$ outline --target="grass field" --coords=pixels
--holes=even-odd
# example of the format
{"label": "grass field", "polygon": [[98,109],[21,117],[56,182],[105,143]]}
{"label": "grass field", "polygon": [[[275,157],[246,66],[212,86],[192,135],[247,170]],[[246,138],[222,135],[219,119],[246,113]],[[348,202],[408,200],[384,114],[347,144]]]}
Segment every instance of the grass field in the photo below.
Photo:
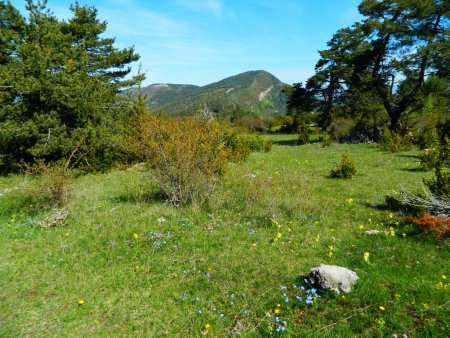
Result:
{"label": "grass field", "polygon": [[[245,337],[271,335],[319,337],[374,336],[447,337],[450,329],[449,264],[450,258],[448,242],[439,242],[404,224],[402,214],[383,208],[384,198],[403,187],[413,191],[421,191],[421,178],[431,174],[420,171],[415,151],[393,154],[379,151],[375,145],[334,145],[325,149],[318,144],[295,146],[294,136],[273,136],[274,146],[270,153],[254,153],[245,164],[231,165],[219,189],[208,205],[173,208],[160,199],[146,172],[136,167],[126,170],[80,177],[70,182],[69,216],[64,226],[44,229],[37,224],[46,214],[30,208],[25,188],[35,182],[19,176],[0,178],[0,300],[0,336],[115,336],[179,337],[240,335]],[[303,282],[302,276],[321,263],[341,265],[356,271],[360,279],[350,294],[321,293],[306,304],[311,287]],[[339,159],[347,151],[357,164],[357,175],[351,180],[330,179],[326,176]],[[372,229],[387,231],[379,236],[366,236],[363,231]]]}

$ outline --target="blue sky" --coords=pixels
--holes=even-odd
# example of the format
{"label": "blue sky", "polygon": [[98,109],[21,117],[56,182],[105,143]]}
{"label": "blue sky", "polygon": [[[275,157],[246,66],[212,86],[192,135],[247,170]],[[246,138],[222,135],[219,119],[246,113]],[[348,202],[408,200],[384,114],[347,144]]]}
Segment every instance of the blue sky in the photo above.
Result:
{"label": "blue sky", "polygon": [[[326,49],[326,43],[338,29],[352,24],[360,19],[357,9],[360,0],[147,0],[79,0],[80,4],[94,5],[98,10],[99,18],[108,22],[108,28],[105,36],[116,37],[116,47],[124,48],[134,45],[136,50],[141,56],[142,70],[146,72],[147,78],[144,85],[155,83],[186,83],[200,85],[205,85],[245,71],[262,69],[270,72],[286,83],[303,82],[314,73],[314,66],[318,58],[318,50]],[[70,17],[69,5],[74,1],[48,0],[47,6],[60,18]],[[12,0],[13,4],[22,10],[26,0]],[[139,69],[136,63],[134,71]]]}

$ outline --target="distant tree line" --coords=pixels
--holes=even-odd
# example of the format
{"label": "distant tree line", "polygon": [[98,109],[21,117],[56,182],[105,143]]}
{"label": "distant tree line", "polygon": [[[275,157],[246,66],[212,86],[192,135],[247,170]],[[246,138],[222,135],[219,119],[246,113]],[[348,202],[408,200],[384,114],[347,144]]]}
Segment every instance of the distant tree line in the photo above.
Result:
{"label": "distant tree line", "polygon": [[141,83],[144,75],[129,76],[131,63],[139,59],[133,48],[119,49],[114,47],[114,39],[103,37],[108,24],[97,17],[97,11],[94,7],[82,6],[76,3],[70,7],[72,15],[68,20],[57,19],[51,11],[46,8],[46,1],[26,1],[26,18],[9,2],[0,1],[0,172],[5,173],[18,169],[21,163],[33,163],[38,160],[55,161],[64,158],[90,169],[101,169],[113,161],[117,153],[113,139],[119,125],[134,109],[127,99],[116,94],[122,89]]}

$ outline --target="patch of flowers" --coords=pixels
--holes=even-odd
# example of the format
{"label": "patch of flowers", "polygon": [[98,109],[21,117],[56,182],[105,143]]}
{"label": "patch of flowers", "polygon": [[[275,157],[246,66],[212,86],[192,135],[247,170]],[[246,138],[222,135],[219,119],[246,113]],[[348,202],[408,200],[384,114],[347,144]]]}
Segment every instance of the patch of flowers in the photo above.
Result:
{"label": "patch of flowers", "polygon": [[148,235],[147,240],[151,242],[153,247],[157,248],[159,249],[163,247],[168,243],[167,240],[173,238],[174,234],[169,231],[167,231],[163,233],[155,232],[149,232]]}

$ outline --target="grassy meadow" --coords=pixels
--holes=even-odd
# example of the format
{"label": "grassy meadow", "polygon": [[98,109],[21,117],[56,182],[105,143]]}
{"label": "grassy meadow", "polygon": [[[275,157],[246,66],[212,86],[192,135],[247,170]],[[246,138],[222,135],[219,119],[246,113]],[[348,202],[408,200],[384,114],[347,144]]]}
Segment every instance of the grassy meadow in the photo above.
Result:
{"label": "grassy meadow", "polygon": [[[230,164],[229,170],[209,203],[203,206],[172,207],[161,199],[147,172],[138,166],[108,173],[82,176],[70,181],[69,215],[64,225],[43,229],[38,223],[49,213],[30,208],[26,190],[37,182],[21,176],[0,177],[0,337],[91,336],[120,337],[254,336],[319,337],[375,336],[448,337],[450,328],[449,265],[450,258],[448,242],[437,241],[405,223],[401,213],[384,208],[385,197],[402,188],[415,192],[422,190],[421,179],[432,174],[420,171],[416,150],[394,154],[380,151],[375,145],[334,145],[323,149],[319,143],[301,146],[296,145],[295,136],[275,135],[272,152],[254,153],[245,164]],[[317,291],[319,298],[302,277],[321,263],[341,265],[357,272],[359,281],[349,294]],[[346,151],[357,163],[357,174],[350,180],[332,179],[327,176]],[[376,236],[366,236],[364,231],[374,229],[384,232]]]}

